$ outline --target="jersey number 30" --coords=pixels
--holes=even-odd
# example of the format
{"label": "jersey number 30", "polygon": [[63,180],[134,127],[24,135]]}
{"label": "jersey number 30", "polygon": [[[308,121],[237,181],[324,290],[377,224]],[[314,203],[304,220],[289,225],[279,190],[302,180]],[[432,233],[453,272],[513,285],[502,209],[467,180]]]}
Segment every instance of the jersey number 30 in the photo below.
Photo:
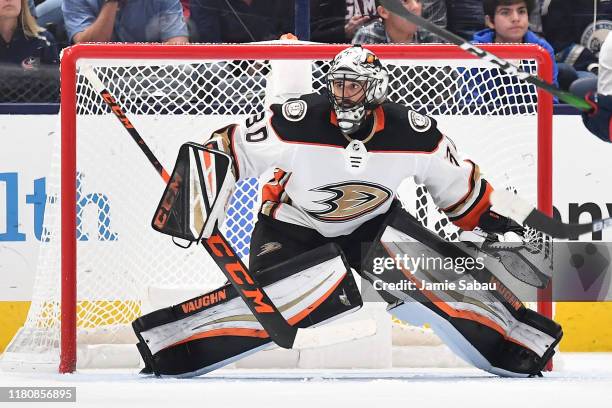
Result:
{"label": "jersey number 30", "polygon": [[245,136],[247,142],[260,142],[266,140],[268,136],[267,127],[264,121],[265,115],[263,112],[252,116],[247,119],[245,123],[248,131]]}

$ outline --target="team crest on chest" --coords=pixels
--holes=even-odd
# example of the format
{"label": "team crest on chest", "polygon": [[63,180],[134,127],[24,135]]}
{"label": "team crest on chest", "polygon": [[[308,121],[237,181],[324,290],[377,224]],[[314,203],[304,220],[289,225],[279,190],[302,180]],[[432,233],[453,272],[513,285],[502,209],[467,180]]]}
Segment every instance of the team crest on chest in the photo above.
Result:
{"label": "team crest on chest", "polygon": [[314,202],[327,207],[321,210],[304,210],[311,216],[319,221],[328,222],[347,222],[374,211],[382,205],[392,196],[392,192],[387,187],[374,183],[359,181],[345,181],[347,182],[334,183],[312,189],[310,191],[325,193],[329,193],[330,197]]}
{"label": "team crest on chest", "polygon": [[411,126],[416,132],[422,133],[428,131],[431,127],[432,122],[430,118],[411,110],[408,114],[408,118]]}
{"label": "team crest on chest", "polygon": [[307,105],[305,101],[301,100],[297,100],[295,101],[290,101],[283,104],[282,109],[283,116],[288,120],[294,122],[300,121],[305,117],[307,110]]}

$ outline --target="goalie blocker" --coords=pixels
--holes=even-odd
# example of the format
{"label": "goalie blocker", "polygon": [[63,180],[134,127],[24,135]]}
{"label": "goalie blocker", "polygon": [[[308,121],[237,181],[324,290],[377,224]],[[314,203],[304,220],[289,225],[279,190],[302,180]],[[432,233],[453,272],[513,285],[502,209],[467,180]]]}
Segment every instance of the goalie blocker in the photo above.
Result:
{"label": "goalie blocker", "polygon": [[[190,377],[204,374],[273,345],[268,334],[250,312],[247,306],[231,284],[173,306],[161,309],[140,317],[131,324],[139,340],[137,347],[145,363],[144,373],[153,373],[158,376]],[[355,311],[362,306],[361,296],[343,254],[335,244],[328,244],[258,273],[257,278],[274,303],[289,323],[301,328],[315,326]]]}
{"label": "goalie blocker", "polygon": [[234,172],[228,170],[232,165],[232,158],[226,153],[216,148],[213,142],[205,146],[190,142],[182,145],[179,151],[174,169],[165,189],[152,221],[152,227],[157,231],[189,242],[188,246],[204,237],[208,238],[216,225],[221,225],[225,214],[225,205],[230,195],[235,182]]}

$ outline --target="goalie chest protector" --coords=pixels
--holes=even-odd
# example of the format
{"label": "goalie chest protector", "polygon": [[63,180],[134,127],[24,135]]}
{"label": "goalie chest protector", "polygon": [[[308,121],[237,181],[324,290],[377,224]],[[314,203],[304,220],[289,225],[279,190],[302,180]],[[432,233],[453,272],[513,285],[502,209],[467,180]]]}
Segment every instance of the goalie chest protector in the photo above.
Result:
{"label": "goalie chest protector", "polygon": [[[319,144],[325,146],[346,148],[351,138],[360,139],[365,139],[372,129],[372,125],[360,131],[348,138],[344,136],[337,125],[335,114],[327,97],[317,94],[307,94],[298,99],[292,99],[282,104],[275,104],[270,107],[273,113],[271,124],[278,137],[285,142],[313,144]],[[372,113],[376,118],[374,136],[365,143],[369,152],[431,152],[435,150],[443,137],[437,126],[435,119],[418,113],[400,104],[389,102],[385,102]]]}

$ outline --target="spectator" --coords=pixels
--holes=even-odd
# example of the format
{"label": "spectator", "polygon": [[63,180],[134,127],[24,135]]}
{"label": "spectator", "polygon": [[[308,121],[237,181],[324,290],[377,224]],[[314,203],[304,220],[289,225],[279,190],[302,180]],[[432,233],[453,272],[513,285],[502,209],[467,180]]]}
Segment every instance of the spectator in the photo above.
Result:
{"label": "spectator", "polygon": [[542,37],[544,36],[543,32],[542,19],[541,15],[543,4],[545,0],[535,0],[535,4],[534,9],[530,12],[529,21],[529,26],[531,31]]}
{"label": "spectator", "polygon": [[183,12],[179,0],[63,0],[62,7],[66,28],[70,41],[74,43],[85,42],[106,42],[110,41],[131,42],[150,42],[183,43],[188,42],[188,31],[183,16]]}
{"label": "spectator", "polygon": [[601,45],[612,25],[612,2],[606,1],[597,1],[597,16],[594,15],[594,1],[575,0],[570,2],[562,0],[547,0],[542,9],[542,21],[545,38],[549,41],[557,52],[556,57],[559,67],[559,82],[562,89],[569,89],[572,93],[585,94],[587,89],[596,88],[598,64],[597,55]]}
{"label": "spectator", "polygon": [[[377,11],[380,18],[376,19],[369,24],[362,27],[357,31],[352,41],[353,44],[393,43],[414,43],[419,42],[416,34],[418,30],[417,26],[401,17],[389,11],[381,5],[379,0],[376,0],[377,6]],[[421,0],[402,0],[404,7],[411,12],[420,16],[422,12],[422,5]]]}
{"label": "spectator", "polygon": [[28,0],[28,7],[32,16],[36,19],[37,17],[36,10],[36,6],[34,0]]}
{"label": "spectator", "polygon": [[283,0],[190,0],[191,18],[197,31],[196,37],[200,42],[218,43],[222,42],[229,43],[238,43],[278,39],[283,33],[293,32],[294,1]]}
{"label": "spectator", "polygon": [[185,20],[188,20],[190,17],[190,0],[180,0],[181,5],[183,12],[183,13]]}
{"label": "spectator", "polygon": [[188,28],[189,38],[192,43],[197,41],[196,33],[197,35],[197,30],[191,18],[190,0],[180,0],[181,5],[183,12],[184,20]]}
{"label": "spectator", "polygon": [[[443,28],[447,28],[447,15],[446,0],[422,0],[423,6],[422,17]],[[431,33],[426,30],[419,30],[417,35],[421,42],[428,43],[441,42],[445,42],[444,40]]]}
{"label": "spectator", "polygon": [[36,70],[42,64],[57,64],[59,59],[58,50],[52,35],[39,26],[31,14],[26,0],[0,0],[0,63],[6,63],[20,65],[23,70]]}
{"label": "spectator", "polygon": [[[612,2],[608,0],[546,0],[542,10],[542,17],[543,27],[546,39],[551,43],[555,50],[563,50],[572,44],[584,46],[597,56],[601,46],[612,26]],[[597,16],[595,13],[595,2],[597,7]]]}
{"label": "spectator", "polygon": [[311,0],[310,4],[311,8],[311,40],[316,42],[337,43],[343,43],[350,42],[357,30],[377,16],[375,0]]}
{"label": "spectator", "polygon": [[42,0],[44,1],[39,1],[36,7],[36,16],[38,24],[52,33],[56,40],[60,49],[69,45],[69,43],[65,29],[64,18],[61,8],[62,0]]}
{"label": "spectator", "polygon": [[61,11],[62,0],[45,0],[36,5],[36,17],[39,25],[46,28],[48,24],[52,24],[61,29],[63,29],[64,24],[64,20],[62,10]]}
{"label": "spectator", "polygon": [[482,0],[446,0],[447,14],[447,26],[448,30],[468,40],[472,38],[475,32],[485,28],[485,22],[482,4]]}
{"label": "spectator", "polygon": [[486,24],[489,28],[480,31],[474,34],[472,41],[474,43],[530,43],[539,45],[549,53],[553,61],[554,67],[553,81],[556,86],[558,70],[554,60],[554,51],[551,45],[545,40],[529,30],[529,15],[535,5],[534,0],[483,0],[483,7]]}
{"label": "spectator", "polygon": [[610,131],[612,124],[611,120],[612,116],[612,36],[608,35],[600,49],[599,58],[599,64],[600,68],[597,89],[597,94],[590,93],[586,95],[586,100],[593,106],[594,110],[588,113],[583,113],[582,117],[585,125],[589,131],[602,140],[606,142],[612,142]]}

